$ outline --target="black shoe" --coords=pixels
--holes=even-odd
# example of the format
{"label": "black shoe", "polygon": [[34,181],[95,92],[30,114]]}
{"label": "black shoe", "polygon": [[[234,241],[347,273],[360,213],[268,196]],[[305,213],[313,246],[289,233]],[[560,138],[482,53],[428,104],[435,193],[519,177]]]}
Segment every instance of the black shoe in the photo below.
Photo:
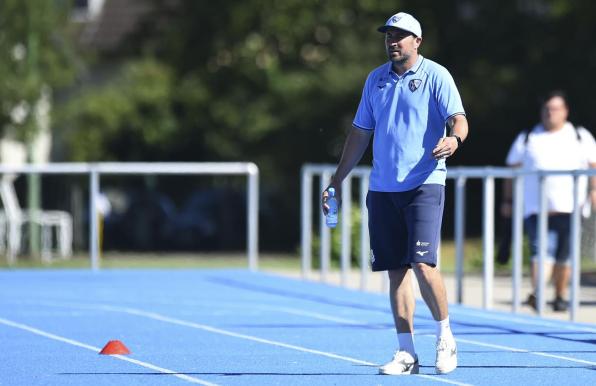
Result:
{"label": "black shoe", "polygon": [[553,303],[553,310],[555,311],[562,312],[567,311],[569,306],[569,302],[565,300],[561,297],[557,296]]}
{"label": "black shoe", "polygon": [[526,304],[531,307],[535,310],[537,310],[537,306],[536,297],[534,294],[529,294],[527,300],[526,299]]}

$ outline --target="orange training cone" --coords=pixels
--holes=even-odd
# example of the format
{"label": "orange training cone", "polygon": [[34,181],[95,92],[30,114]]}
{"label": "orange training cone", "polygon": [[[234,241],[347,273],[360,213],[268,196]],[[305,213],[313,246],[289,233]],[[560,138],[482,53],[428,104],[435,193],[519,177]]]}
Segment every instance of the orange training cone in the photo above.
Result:
{"label": "orange training cone", "polygon": [[121,341],[117,340],[112,340],[107,343],[99,353],[99,354],[106,355],[115,355],[119,354],[121,355],[130,354],[130,351]]}

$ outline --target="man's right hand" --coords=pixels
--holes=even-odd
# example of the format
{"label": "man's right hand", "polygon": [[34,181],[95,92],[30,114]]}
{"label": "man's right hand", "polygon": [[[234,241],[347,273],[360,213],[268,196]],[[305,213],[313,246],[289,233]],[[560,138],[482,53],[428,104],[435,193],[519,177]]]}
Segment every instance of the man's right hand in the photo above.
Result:
{"label": "man's right hand", "polygon": [[327,200],[329,196],[328,189],[331,187],[335,188],[335,196],[339,204],[341,205],[341,184],[338,186],[331,184],[323,191],[321,201],[321,205],[323,213],[326,216],[328,212],[329,208],[328,203],[327,205]]}

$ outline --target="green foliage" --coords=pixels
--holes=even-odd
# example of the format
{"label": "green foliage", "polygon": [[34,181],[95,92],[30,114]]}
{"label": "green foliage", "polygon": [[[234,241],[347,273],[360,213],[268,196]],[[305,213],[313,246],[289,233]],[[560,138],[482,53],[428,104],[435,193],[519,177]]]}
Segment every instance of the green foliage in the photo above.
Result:
{"label": "green foliage", "polygon": [[383,59],[382,36],[371,27],[384,20],[397,4],[380,6],[370,2],[365,4],[365,12],[355,12],[362,5],[356,1],[328,2],[311,0],[303,1],[252,0],[215,3],[188,1],[178,2],[174,5],[158,2],[155,14],[148,19],[166,16],[167,22],[146,25],[134,44],[135,54],[151,52],[163,64],[173,70],[175,88],[185,87],[189,79],[202,87],[186,88],[185,97],[177,100],[176,117],[180,132],[199,133],[191,142],[202,151],[192,154],[204,160],[253,160],[262,165],[277,164],[270,171],[280,178],[286,177],[282,170],[296,171],[304,161],[336,160],[340,150],[335,141],[348,128],[366,73]]}
{"label": "green foliage", "polygon": [[[152,157],[164,159],[173,156],[198,160],[252,160],[263,166],[265,175],[284,180],[281,184],[288,187],[303,162],[335,162],[338,158],[344,133],[349,128],[366,74],[385,60],[382,36],[374,29],[400,8],[412,12],[422,21],[424,37],[421,53],[444,65],[452,72],[460,88],[472,127],[468,149],[486,149],[466,158],[455,157],[451,163],[498,164],[516,132],[534,123],[537,97],[550,87],[566,88],[571,95],[592,95],[588,86],[595,75],[584,66],[574,66],[575,71],[560,71],[575,63],[594,60],[594,50],[589,40],[596,30],[588,15],[596,11],[594,3],[551,0],[536,2],[502,1],[406,1],[390,2],[345,0],[335,1],[307,0],[247,0],[219,2],[189,1],[174,2],[154,1],[155,9],[118,54],[127,58],[151,56],[172,73],[172,88],[185,91],[171,93],[177,132],[186,142]],[[585,120],[591,120],[590,103],[578,97],[576,110]],[[137,149],[137,154],[149,154],[149,149]],[[482,130],[483,135],[474,135],[474,130]]]}
{"label": "green foliage", "polygon": [[[72,159],[80,161],[118,160],[123,161],[143,160],[150,159],[154,150],[158,154],[169,147],[177,139],[176,120],[172,110],[176,95],[173,85],[171,73],[167,67],[152,59],[129,62],[112,82],[97,88],[83,89],[66,107],[61,120],[69,129],[65,131]],[[180,92],[184,95],[189,91],[183,88]]]}
{"label": "green foliage", "polygon": [[[350,258],[352,267],[358,267],[360,263],[361,246],[360,233],[362,214],[361,208],[353,204],[350,212],[351,218],[351,223],[350,241],[351,245],[350,252]],[[340,215],[338,226],[331,230],[331,258],[333,263],[336,264],[340,261],[342,244],[341,235],[341,225],[343,220]],[[315,268],[319,267],[320,257],[320,235],[313,235],[311,253],[313,257],[313,265]]]}
{"label": "green foliage", "polygon": [[[596,50],[591,38],[596,35],[595,15],[596,2],[557,0],[531,1],[505,0],[501,1],[411,0],[384,2],[373,0],[232,0],[223,2],[153,0],[154,9],[119,49],[99,58],[95,68],[119,68],[106,75],[99,86],[84,88],[69,102],[66,113],[56,126],[64,130],[72,160],[125,160],[255,161],[262,172],[262,192],[268,201],[274,196],[277,222],[266,235],[290,248],[299,236],[297,201],[300,165],[309,162],[337,162],[345,134],[349,130],[367,73],[386,60],[382,35],[374,29],[397,11],[406,9],[421,20],[424,38],[420,53],[448,68],[458,84],[470,124],[470,136],[464,148],[448,161],[450,165],[501,164],[514,135],[538,121],[538,97],[553,88],[563,88],[570,94],[572,121],[596,129],[592,86],[596,81]],[[20,0],[5,0],[1,3],[20,8]],[[482,197],[472,192],[467,196],[472,205]],[[471,219],[470,229],[480,229],[478,220]],[[10,46],[0,39],[4,52],[10,52]],[[1,97],[12,94],[5,88]],[[370,160],[369,151],[362,162]],[[0,64],[0,79],[4,78]]]}
{"label": "green foliage", "polygon": [[[10,130],[12,135],[23,140],[29,140],[35,132],[36,127],[32,120],[35,105],[40,98],[44,87],[54,88],[66,85],[73,80],[74,72],[72,66],[72,47],[66,26],[69,6],[69,2],[53,0],[44,1],[28,0],[1,0],[0,5],[0,50],[3,54],[0,58],[0,135],[4,134],[6,130]],[[20,114],[14,112],[19,105]]]}

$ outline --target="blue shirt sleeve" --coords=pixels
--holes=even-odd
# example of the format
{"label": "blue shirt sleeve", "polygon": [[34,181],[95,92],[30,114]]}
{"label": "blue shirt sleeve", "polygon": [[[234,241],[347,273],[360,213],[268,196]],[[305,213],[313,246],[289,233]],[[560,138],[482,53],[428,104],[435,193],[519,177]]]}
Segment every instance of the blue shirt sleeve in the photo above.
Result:
{"label": "blue shirt sleeve", "polygon": [[434,89],[439,111],[444,121],[454,115],[461,114],[465,114],[462,101],[454,80],[450,73],[444,67],[440,67],[440,71],[436,71],[435,85]]}
{"label": "blue shirt sleeve", "polygon": [[372,72],[367,78],[363,89],[361,98],[355,117],[353,121],[353,125],[361,129],[370,130],[374,130],[376,124],[371,103],[370,96],[370,88],[374,83],[372,80],[373,76]]}

